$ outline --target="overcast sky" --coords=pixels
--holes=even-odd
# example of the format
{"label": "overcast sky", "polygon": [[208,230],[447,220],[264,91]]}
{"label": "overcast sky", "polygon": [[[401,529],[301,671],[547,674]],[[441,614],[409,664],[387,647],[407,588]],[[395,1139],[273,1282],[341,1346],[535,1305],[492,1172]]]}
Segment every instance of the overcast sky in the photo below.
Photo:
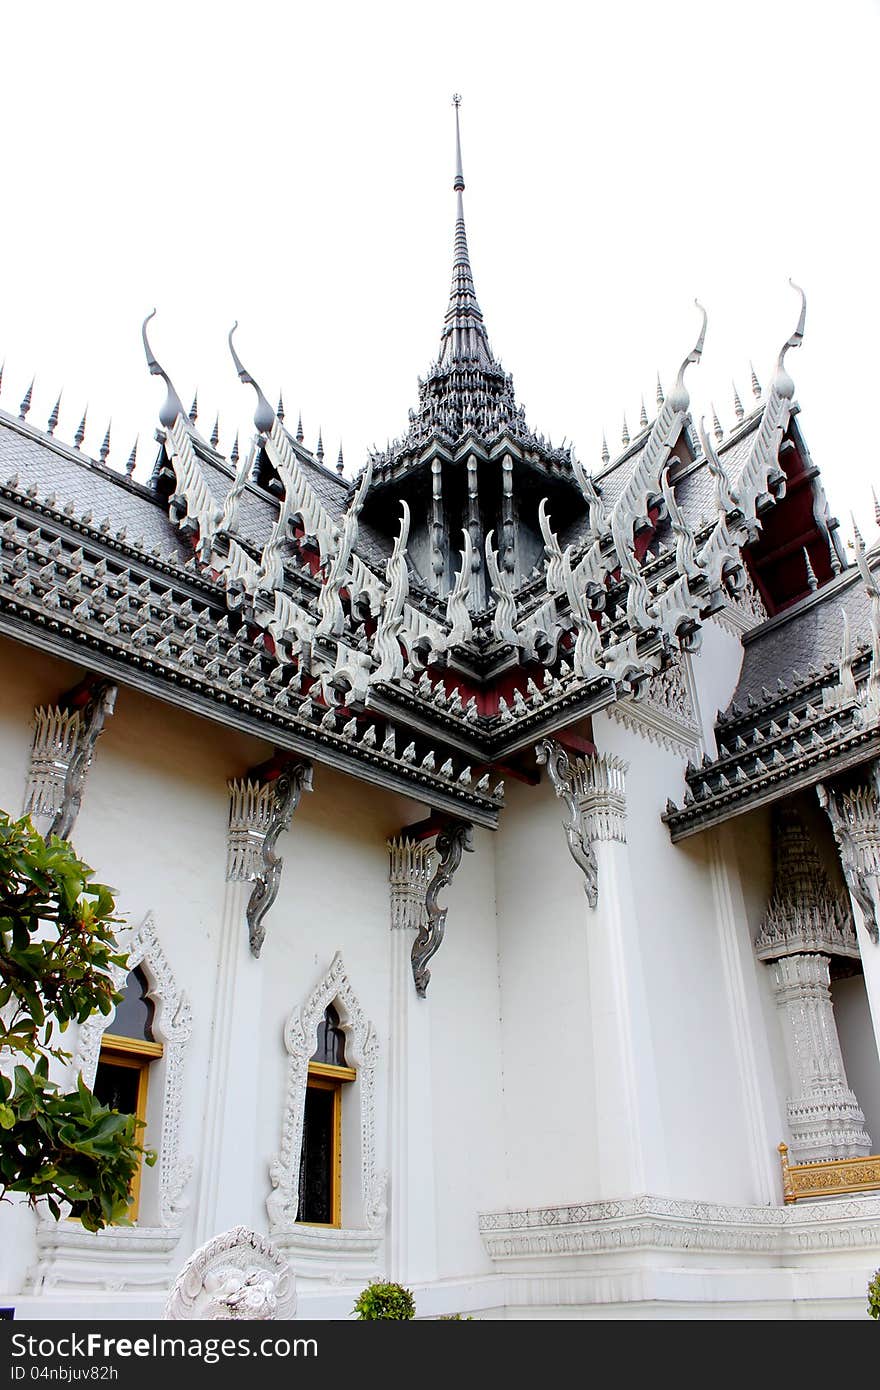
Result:
{"label": "overcast sky", "polygon": [[121,465],[140,432],[140,475],[151,465],[162,384],[146,374],[139,323],[154,304],[153,347],[187,404],[198,386],[201,428],[207,434],[219,408],[222,446],[250,434],[253,395],[237,382],[224,338],[237,317],[240,355],[273,400],[282,387],[290,424],[301,408],[309,445],[322,427],[329,464],[343,441],[347,474],[358,471],[370,445],[403,432],[421,373],[436,353],[450,278],[454,216],[452,92],[460,91],[467,227],[476,285],[493,348],[512,375],[532,426],[556,442],[571,440],[590,469],[598,466],[603,427],[615,452],[624,413],[634,429],[643,392],[652,411],[657,368],[667,386],[700,326],[694,296],[709,310],[704,362],[688,374],[693,408],[733,422],[731,378],[749,406],[749,358],[765,385],[799,311],[788,277],[805,286],[808,304],[805,346],[789,356],[806,437],[847,536],[852,506],[865,533],[874,535],[870,485],[877,487],[878,277],[877,111],[880,11],[870,0],[738,0],[733,4],[461,0],[354,3],[45,3],[4,8],[4,71],[0,85],[5,175],[0,353],[7,361],[0,406],[13,412],[35,373],[33,420],[42,423],[63,386],[60,436],[71,441],[86,402],[92,453],[113,416],[113,455]]}

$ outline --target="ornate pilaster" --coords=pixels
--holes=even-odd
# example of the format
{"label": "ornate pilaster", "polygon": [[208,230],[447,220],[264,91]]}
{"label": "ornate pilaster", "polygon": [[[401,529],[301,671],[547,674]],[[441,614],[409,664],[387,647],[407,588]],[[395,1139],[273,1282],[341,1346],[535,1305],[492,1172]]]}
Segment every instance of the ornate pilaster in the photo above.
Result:
{"label": "ornate pilaster", "polygon": [[433,839],[412,840],[405,834],[388,842],[390,861],[390,968],[391,988],[390,1027],[389,1128],[390,1199],[389,1266],[391,1277],[403,1281],[435,1278],[437,1273],[431,1068],[431,1010],[422,1005],[412,985],[412,950],[419,933],[427,927],[426,897],[432,878],[432,860],[436,858]]}
{"label": "ornate pilaster", "polygon": [[830,993],[830,957],[835,956],[860,957],[847,898],[833,891],[805,825],[793,807],[778,808],[774,824],[775,865],[772,896],[754,946],[758,957],[771,965],[774,991],[782,1023],[791,1090],[786,1104],[794,1162],[815,1162],[870,1152],[870,1141],[855,1096],[847,1083]]}
{"label": "ornate pilaster", "polygon": [[785,1046],[793,1092],[787,1103],[788,1122],[792,1137],[791,1152],[797,1162],[816,1162],[841,1157],[851,1157],[871,1153],[871,1141],[864,1128],[864,1118],[853,1093],[847,1085],[830,995],[828,956],[816,953],[782,956],[772,964],[777,1005],[783,1015]]}
{"label": "ornate pilaster", "polygon": [[473,849],[473,837],[472,826],[466,822],[451,824],[437,835],[436,848],[439,861],[425,893],[425,920],[421,923],[411,951],[412,970],[416,992],[424,998],[432,974],[426,965],[440,947],[443,939],[448,909],[439,907],[437,900],[440,892],[451,883],[461,861],[462,853]]}
{"label": "ornate pilaster", "polygon": [[585,876],[585,890],[591,907],[595,908],[598,901],[598,868],[593,844],[598,841],[626,842],[625,763],[613,755],[595,754],[589,757],[570,756],[556,740],[545,740],[535,745],[538,764],[546,765],[557,796],[563,801],[567,812],[564,827],[571,855]]}
{"label": "ornate pilaster", "polygon": [[54,834],[69,840],[81,805],[85,782],[97,740],[103,730],[106,719],[113,712],[117,691],[115,684],[101,680],[90,685],[88,699],[78,706],[36,707],[35,712],[35,727],[24,809],[46,835]]}
{"label": "ornate pilaster", "polygon": [[305,762],[288,764],[278,776],[261,788],[247,783],[233,784],[227,868],[228,877],[246,877],[254,881],[246,909],[251,953],[258,958],[265,938],[264,919],[275,900],[279,891],[283,861],[274,851],[279,835],[288,828],[303,791],[312,789],[312,766]]}

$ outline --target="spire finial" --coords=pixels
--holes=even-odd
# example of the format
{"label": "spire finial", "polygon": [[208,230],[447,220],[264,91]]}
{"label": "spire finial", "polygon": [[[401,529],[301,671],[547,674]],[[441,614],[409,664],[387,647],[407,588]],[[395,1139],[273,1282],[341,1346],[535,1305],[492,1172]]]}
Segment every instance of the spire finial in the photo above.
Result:
{"label": "spire finial", "polygon": [[295,437],[298,444],[303,444],[304,436],[301,411],[298,416],[298,423]]}
{"label": "spire finial", "polygon": [[640,415],[639,420],[640,430],[643,430],[647,428],[649,423],[645,404],[644,395],[641,398]]}
{"label": "spire finial", "polygon": [[47,425],[47,432],[49,436],[53,435],[59,421],[60,409],[61,393],[60,391],[50,414]]}
{"label": "spire finial", "polygon": [[198,416],[198,391],[196,387],[189,413],[190,422],[195,426]]}
{"label": "spire finial", "polygon": [[608,464],[610,460],[610,453],[608,447],[605,433],[603,432],[602,439],[601,458],[603,464]]}
{"label": "spire finial", "polygon": [[343,449],[341,441],[340,444],[336,466],[336,470],[339,475],[342,476],[344,469]]}
{"label": "spire finial", "polygon": [[625,413],[624,412],[622,426],[621,439],[624,446],[628,446],[630,442],[630,436]]}
{"label": "spire finial", "polygon": [[462,98],[459,93],[453,95],[452,102],[455,109],[456,135],[456,167],[453,190],[460,193],[466,188],[463,177],[460,135],[459,110]]}
{"label": "spire finial", "polygon": [[658,409],[662,408],[665,400],[665,396],[659,372],[657,372],[656,399]]}
{"label": "spire finial", "polygon": [[277,419],[283,424],[285,413],[283,399],[283,392],[279,390],[278,404],[276,410]]}
{"label": "spire finial", "polygon": [[818,580],[811,562],[807,548],[803,546],[803,553],[805,562],[807,585],[810,592],[815,592],[818,588]]}
{"label": "spire finial", "polygon": [[215,415],[215,420],[210,437],[210,443],[213,448],[217,449],[219,441],[219,412]]}
{"label": "spire finial", "polygon": [[724,437],[724,433],[713,401],[711,404],[713,431],[718,442],[722,442]]}
{"label": "spire finial", "polygon": [[86,406],[82,418],[74,436],[74,444],[77,451],[80,450],[85,438],[87,414],[88,406]]}
{"label": "spire finial", "polygon": [[108,423],[104,438],[100,448],[99,455],[100,461],[106,464],[110,451],[111,429],[112,421]]}
{"label": "spire finial", "polygon": [[20,404],[19,411],[19,419],[24,421],[31,407],[33,387],[36,381],[33,377]]}
{"label": "spire finial", "polygon": [[125,468],[126,473],[130,478],[135,470],[137,458],[137,452],[139,440],[139,436],[136,436],[132,449],[126,463]]}
{"label": "spire finial", "polygon": [[865,549],[864,541],[856,520],[854,513],[850,512],[851,517],[855,547],[857,554]]}
{"label": "spire finial", "polygon": [[733,381],[733,391],[734,409],[738,423],[744,419],[744,408],[735,383]]}
{"label": "spire finial", "polygon": [[750,360],[750,364],[751,385],[754,396],[756,400],[760,400],[762,393],[762,388],[755,372],[754,367]]}
{"label": "spire finial", "polygon": [[323,463],[324,455],[324,448],[322,436],[322,428],[319,427],[318,439],[316,449],[316,456],[319,462]]}

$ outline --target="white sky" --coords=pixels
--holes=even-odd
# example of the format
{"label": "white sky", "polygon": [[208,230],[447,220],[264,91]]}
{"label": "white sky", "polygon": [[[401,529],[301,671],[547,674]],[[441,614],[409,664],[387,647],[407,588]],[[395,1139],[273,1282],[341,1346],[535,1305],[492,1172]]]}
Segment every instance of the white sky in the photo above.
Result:
{"label": "white sky", "polygon": [[510,371],[533,428],[573,442],[588,467],[597,468],[603,425],[614,453],[624,410],[633,431],[643,391],[651,412],[657,367],[667,387],[697,332],[696,295],[710,313],[704,363],[687,377],[696,414],[716,401],[724,425],[733,422],[731,376],[749,408],[749,358],[765,386],[799,311],[789,274],[808,292],[806,343],[789,357],[807,439],[847,536],[850,507],[872,535],[870,485],[877,486],[878,278],[877,109],[880,9],[868,0],[739,0],[734,4],[456,0],[427,3],[111,3],[34,3],[4,8],[0,95],[5,167],[0,353],[7,358],[1,406],[13,412],[36,373],[33,420],[42,424],[63,386],[60,437],[70,440],[88,401],[87,449],[95,454],[112,415],[114,459],[121,465],[140,431],[139,477],[151,466],[162,384],[146,374],[138,330],[154,304],[153,347],[187,404],[198,385],[201,429],[207,435],[218,407],[226,452],[237,426],[249,436],[253,394],[238,383],[224,341],[234,318],[240,355],[273,401],[283,387],[289,425],[301,408],[309,445],[322,425],[329,464],[343,439],[348,475],[360,468],[368,445],[402,433],[420,374],[435,354],[449,287],[454,216],[452,91],[461,91],[467,229],[477,290],[494,350]]}

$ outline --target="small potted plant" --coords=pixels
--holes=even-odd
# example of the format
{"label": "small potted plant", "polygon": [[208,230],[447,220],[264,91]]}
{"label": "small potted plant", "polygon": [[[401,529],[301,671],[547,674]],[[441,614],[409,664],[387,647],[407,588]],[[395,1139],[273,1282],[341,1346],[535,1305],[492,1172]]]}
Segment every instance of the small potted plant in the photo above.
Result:
{"label": "small potted plant", "polygon": [[868,1285],[867,1291],[868,1297],[868,1306],[867,1311],[869,1316],[874,1319],[880,1319],[880,1268],[874,1274]]}

